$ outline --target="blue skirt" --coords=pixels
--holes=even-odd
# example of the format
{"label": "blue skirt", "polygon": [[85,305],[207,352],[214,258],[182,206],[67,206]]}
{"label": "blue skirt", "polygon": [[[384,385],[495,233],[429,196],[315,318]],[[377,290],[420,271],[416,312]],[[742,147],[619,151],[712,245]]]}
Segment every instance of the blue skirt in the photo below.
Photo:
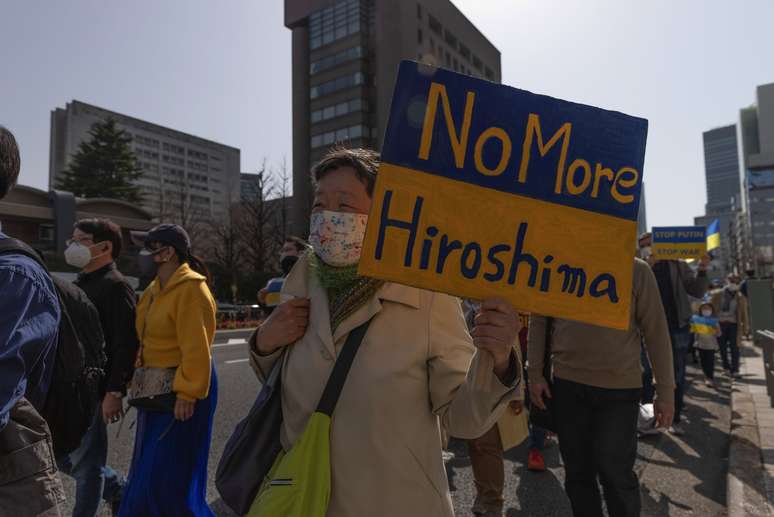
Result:
{"label": "blue skirt", "polygon": [[138,410],[135,444],[128,482],[124,492],[119,517],[215,517],[206,500],[208,460],[214,415],[217,403],[217,378],[213,364],[209,396],[196,402],[193,417],[185,422],[175,421],[173,414]]}

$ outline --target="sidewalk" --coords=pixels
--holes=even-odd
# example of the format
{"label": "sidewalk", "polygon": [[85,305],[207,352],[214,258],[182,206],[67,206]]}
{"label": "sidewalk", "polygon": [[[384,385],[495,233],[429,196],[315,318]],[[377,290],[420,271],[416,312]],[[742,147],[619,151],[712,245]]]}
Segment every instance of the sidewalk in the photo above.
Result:
{"label": "sidewalk", "polygon": [[[691,385],[686,400],[687,431],[685,436],[677,437],[665,433],[640,440],[635,470],[641,481],[642,517],[685,516],[719,517],[726,515],[726,476],[728,460],[728,438],[730,418],[730,383],[726,377],[718,374],[719,389],[705,387],[700,369],[690,364],[688,374]],[[505,517],[571,517],[569,502],[563,490],[564,475],[558,447],[553,447],[545,452],[548,472],[535,474],[526,469],[527,446],[523,445],[506,453]],[[465,443],[454,439],[449,447],[457,456],[447,465],[455,510],[457,517],[466,517],[472,515],[470,508],[475,494],[470,464]]]}
{"label": "sidewalk", "polygon": [[729,459],[728,486],[729,516],[734,517],[771,515],[774,498],[774,410],[766,390],[765,372],[761,349],[749,342],[744,342],[741,349],[740,372],[743,376],[734,383],[732,395],[733,418],[731,428],[731,441]]}

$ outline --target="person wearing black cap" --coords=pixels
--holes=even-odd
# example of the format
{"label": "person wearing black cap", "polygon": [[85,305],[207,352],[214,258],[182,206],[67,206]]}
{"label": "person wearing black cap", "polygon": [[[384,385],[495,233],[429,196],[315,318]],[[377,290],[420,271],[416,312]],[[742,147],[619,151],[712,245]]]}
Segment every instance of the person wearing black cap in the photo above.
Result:
{"label": "person wearing black cap", "polygon": [[138,408],[137,436],[129,478],[119,515],[123,517],[137,516],[158,517],[173,515],[214,516],[206,501],[207,467],[213,419],[217,401],[217,380],[211,358],[211,345],[214,337],[216,305],[208,286],[209,273],[202,260],[192,254],[190,240],[184,229],[177,225],[161,224],[141,237],[144,247],[139,256],[140,266],[144,273],[155,278],[144,292],[137,307],[137,329],[140,345],[134,382],[139,386],[138,373],[166,369],[175,371],[171,387],[174,397],[174,408],[167,411],[154,411]]}

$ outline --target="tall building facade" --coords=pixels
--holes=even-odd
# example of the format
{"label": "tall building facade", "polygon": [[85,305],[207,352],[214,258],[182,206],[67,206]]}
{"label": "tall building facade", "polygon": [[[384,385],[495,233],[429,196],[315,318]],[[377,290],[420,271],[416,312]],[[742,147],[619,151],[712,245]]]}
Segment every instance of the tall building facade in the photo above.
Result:
{"label": "tall building facade", "polygon": [[759,275],[774,273],[774,83],[757,86],[756,97],[756,105],[740,110],[740,145],[741,155],[743,199],[744,208],[747,215],[746,223],[749,229],[749,244],[751,248],[752,266],[757,270]]}
{"label": "tall building facade", "polygon": [[53,188],[82,142],[90,140],[89,131],[94,123],[114,118],[117,127],[126,131],[132,138],[132,149],[144,174],[137,182],[143,196],[142,207],[151,213],[155,219],[185,224],[202,223],[223,218],[230,203],[239,199],[240,187],[240,150],[235,148],[74,100],[62,108],[57,108],[51,112],[49,186]]}
{"label": "tall building facade", "polygon": [[308,215],[312,200],[311,167],[330,147],[339,143],[351,146],[362,146],[380,150],[388,119],[390,102],[400,60],[412,59],[498,82],[501,78],[500,53],[449,0],[285,0],[285,24],[292,32],[293,170],[294,232],[302,236],[307,234]]}
{"label": "tall building facade", "polygon": [[736,125],[730,125],[703,132],[703,143],[707,200],[704,216],[695,218],[695,224],[699,226],[709,226],[716,218],[719,222],[720,230],[720,248],[713,251],[714,258],[712,276],[721,277],[740,268],[732,259],[732,232],[736,219],[734,211],[739,202],[741,192],[739,150]]}

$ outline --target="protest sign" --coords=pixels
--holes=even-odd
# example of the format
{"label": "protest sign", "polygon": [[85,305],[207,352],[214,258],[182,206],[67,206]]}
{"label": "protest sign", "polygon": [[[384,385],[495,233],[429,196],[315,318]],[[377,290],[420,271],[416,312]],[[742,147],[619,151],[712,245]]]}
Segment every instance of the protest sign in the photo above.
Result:
{"label": "protest sign", "polygon": [[706,253],[707,248],[706,241],[706,227],[654,227],[652,230],[652,252],[655,259],[660,260],[694,259],[699,258]]}
{"label": "protest sign", "polygon": [[644,119],[539,95],[444,70],[405,61],[400,65],[359,270],[360,274],[469,298],[504,297],[524,311],[623,329],[629,326],[633,264],[647,127]]}

